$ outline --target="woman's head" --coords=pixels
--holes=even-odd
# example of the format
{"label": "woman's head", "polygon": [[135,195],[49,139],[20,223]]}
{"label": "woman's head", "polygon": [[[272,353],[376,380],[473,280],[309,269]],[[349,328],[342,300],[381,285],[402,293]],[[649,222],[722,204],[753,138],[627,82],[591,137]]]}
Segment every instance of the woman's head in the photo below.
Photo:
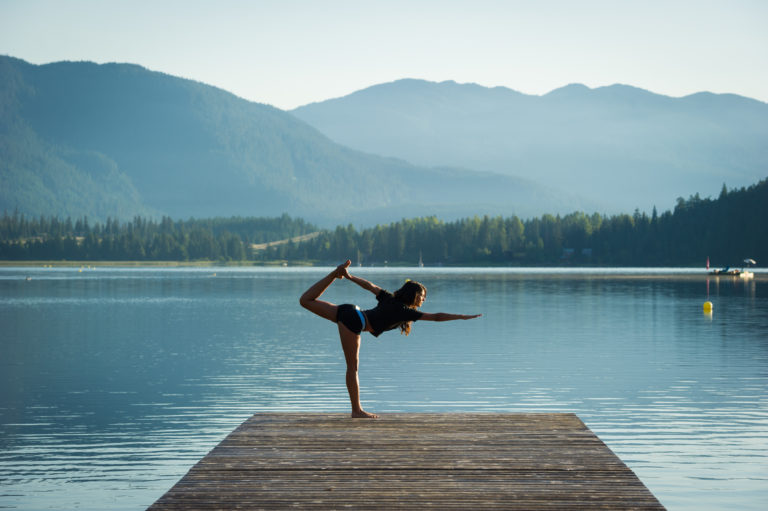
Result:
{"label": "woman's head", "polygon": [[415,281],[408,280],[401,288],[394,292],[395,299],[409,307],[416,308],[422,305],[426,297],[427,291],[423,285]]}
{"label": "woman's head", "polygon": [[[415,281],[408,280],[401,288],[394,292],[394,298],[406,306],[412,308],[417,308],[422,305],[426,297],[426,288],[421,284]],[[401,334],[409,335],[411,327],[411,321],[400,324]]]}

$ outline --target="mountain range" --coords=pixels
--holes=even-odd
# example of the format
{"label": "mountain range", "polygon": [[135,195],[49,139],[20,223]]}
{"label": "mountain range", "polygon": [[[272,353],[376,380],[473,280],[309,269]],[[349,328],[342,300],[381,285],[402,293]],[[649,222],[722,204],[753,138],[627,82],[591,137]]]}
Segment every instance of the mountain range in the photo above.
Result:
{"label": "mountain range", "polygon": [[289,113],[269,106],[247,101],[218,88],[148,70],[136,65],[69,62],[35,65],[8,56],[0,58],[0,209],[34,215],[88,216],[93,219],[128,218],[136,214],[181,218],[219,216],[275,216],[286,213],[323,225],[386,222],[412,216],[437,215],[446,218],[478,214],[532,214],[543,208],[579,208],[579,201],[521,178],[448,166],[419,167],[397,158],[376,156],[342,146]]}
{"label": "mountain range", "polygon": [[310,105],[289,112],[239,98],[224,90],[129,64],[70,62],[34,65],[12,57],[0,56],[0,209],[29,215],[86,216],[95,220],[167,215],[176,218],[223,216],[300,216],[322,226],[383,223],[407,217],[435,215],[447,220],[479,214],[531,216],[580,210],[604,212],[672,206],[677,195],[717,193],[724,182],[729,188],[758,182],[767,173],[768,105],[739,96],[703,94],[675,99],[624,86],[593,89],[573,85],[542,96],[529,96],[502,88],[406,80],[375,86],[343,98]]}
{"label": "mountain range", "polygon": [[725,182],[729,188],[747,186],[768,176],[768,104],[732,94],[699,93],[677,99],[626,85],[591,88],[575,83],[541,96],[528,95],[503,87],[488,88],[477,85],[405,79],[368,88],[349,95],[297,108],[292,113],[315,127],[335,141],[355,149],[404,159],[419,165],[452,165],[520,177],[574,194],[608,212],[670,208],[677,197],[686,197],[699,192],[705,196],[717,195]]}

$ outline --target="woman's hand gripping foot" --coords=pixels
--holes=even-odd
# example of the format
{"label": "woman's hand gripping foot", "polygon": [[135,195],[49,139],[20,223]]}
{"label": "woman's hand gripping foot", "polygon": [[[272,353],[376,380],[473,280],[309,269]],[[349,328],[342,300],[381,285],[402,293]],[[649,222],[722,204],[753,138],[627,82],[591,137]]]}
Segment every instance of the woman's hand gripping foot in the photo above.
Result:
{"label": "woman's hand gripping foot", "polygon": [[347,261],[339,265],[336,269],[334,273],[336,278],[349,278],[348,268],[351,264],[351,260],[347,260]]}

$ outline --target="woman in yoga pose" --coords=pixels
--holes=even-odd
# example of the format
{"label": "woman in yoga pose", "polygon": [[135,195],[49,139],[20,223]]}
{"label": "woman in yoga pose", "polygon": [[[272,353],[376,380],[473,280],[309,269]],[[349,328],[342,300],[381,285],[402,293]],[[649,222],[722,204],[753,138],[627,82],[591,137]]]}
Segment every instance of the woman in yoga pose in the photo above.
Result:
{"label": "woman in yoga pose", "polygon": [[[411,323],[418,320],[433,321],[467,320],[481,316],[481,314],[469,315],[442,313],[424,313],[417,310],[423,303],[426,297],[426,288],[418,282],[408,281],[393,294],[366,280],[352,275],[347,271],[351,261],[347,261],[309,288],[300,298],[300,303],[303,307],[324,318],[337,323],[341,342],[347,364],[346,383],[351,402],[353,418],[377,418],[377,415],[364,411],[360,403],[358,371],[360,340],[361,332],[366,331],[377,337],[383,332],[400,327],[402,334],[409,335]],[[362,311],[356,305],[348,304],[337,305],[318,299],[334,280],[345,278],[374,294],[379,304],[375,308]]]}

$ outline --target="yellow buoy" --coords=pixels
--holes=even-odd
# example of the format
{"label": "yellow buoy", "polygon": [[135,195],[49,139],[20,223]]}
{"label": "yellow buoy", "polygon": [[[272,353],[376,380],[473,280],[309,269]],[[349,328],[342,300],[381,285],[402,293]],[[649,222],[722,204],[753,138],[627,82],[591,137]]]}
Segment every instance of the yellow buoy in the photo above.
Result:
{"label": "yellow buoy", "polygon": [[703,311],[706,313],[711,313],[713,308],[713,305],[711,301],[705,301],[703,305]]}

